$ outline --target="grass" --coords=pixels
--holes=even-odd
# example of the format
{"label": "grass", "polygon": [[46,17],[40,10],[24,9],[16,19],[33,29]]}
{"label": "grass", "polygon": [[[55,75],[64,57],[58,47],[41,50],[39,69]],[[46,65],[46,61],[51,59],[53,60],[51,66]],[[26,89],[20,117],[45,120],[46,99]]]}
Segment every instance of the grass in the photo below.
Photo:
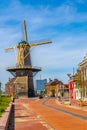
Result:
{"label": "grass", "polygon": [[8,106],[11,100],[11,97],[4,96],[0,96],[0,117],[2,114]]}

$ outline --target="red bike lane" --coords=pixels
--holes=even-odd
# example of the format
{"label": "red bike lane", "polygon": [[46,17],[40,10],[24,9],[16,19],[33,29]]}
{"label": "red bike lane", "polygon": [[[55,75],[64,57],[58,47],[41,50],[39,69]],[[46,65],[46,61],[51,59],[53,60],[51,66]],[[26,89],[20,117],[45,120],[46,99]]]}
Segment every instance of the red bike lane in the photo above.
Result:
{"label": "red bike lane", "polygon": [[19,100],[15,100],[14,107],[15,105],[15,117],[14,117],[15,119],[14,130],[54,130],[43,118],[32,109],[31,109],[29,104],[32,103],[36,103],[38,99],[17,99]]}
{"label": "red bike lane", "polygon": [[[30,103],[30,107],[37,113],[42,116],[43,119],[47,122],[56,130],[87,130],[87,121],[84,119],[82,119],[77,116],[78,117],[70,115],[60,111],[56,110],[52,108],[47,107],[50,106],[58,108],[58,107],[63,109],[67,111],[70,111],[76,114],[80,114],[86,117],[87,117],[86,115],[87,115],[86,111],[81,110],[73,109],[72,107],[70,108],[59,105],[56,103],[56,99],[49,99],[43,106],[42,102],[44,101],[44,99],[40,99],[42,100],[35,102],[37,103]],[[46,98],[45,101],[47,100]],[[79,112],[77,111],[79,110]]]}

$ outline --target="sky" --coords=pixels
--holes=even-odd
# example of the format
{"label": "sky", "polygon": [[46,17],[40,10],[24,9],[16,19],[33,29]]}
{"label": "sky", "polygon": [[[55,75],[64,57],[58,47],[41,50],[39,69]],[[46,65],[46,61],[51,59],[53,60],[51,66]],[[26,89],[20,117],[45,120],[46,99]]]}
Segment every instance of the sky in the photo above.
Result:
{"label": "sky", "polygon": [[32,66],[42,67],[42,71],[38,73],[35,77],[35,81],[37,79],[45,79],[45,78],[49,80],[49,78],[54,79],[56,79],[55,78],[60,80],[64,83],[68,83],[68,78],[67,74],[69,73],[73,74],[73,67],[75,72],[77,71],[78,65],[83,59],[83,58],[87,53],[87,0],[33,0],[7,0],[9,1],[4,0],[0,0],[0,72],[1,72],[0,76],[0,80],[2,84],[3,89],[5,84],[8,81],[9,77],[12,78],[12,75],[8,72],[6,70],[7,67],[11,67],[16,65],[16,54],[15,50],[7,52],[5,52],[5,48],[17,45],[21,40],[24,40],[23,29],[23,20],[26,20],[27,26],[28,42],[31,43],[45,40],[46,39],[50,39],[52,42],[52,44],[49,44],[32,48],[31,47],[31,52]]}

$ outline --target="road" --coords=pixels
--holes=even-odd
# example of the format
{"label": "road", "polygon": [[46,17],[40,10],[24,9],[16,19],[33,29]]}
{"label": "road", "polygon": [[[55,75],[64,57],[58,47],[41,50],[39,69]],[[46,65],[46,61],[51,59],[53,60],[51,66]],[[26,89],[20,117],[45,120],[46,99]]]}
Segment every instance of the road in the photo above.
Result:
{"label": "road", "polygon": [[45,100],[43,99],[42,101],[42,99],[34,103],[33,101],[30,105],[31,107],[34,111],[42,116],[55,130],[87,130],[87,112],[82,110],[70,108],[60,105],[58,105],[55,99],[56,98],[53,98]]}
{"label": "road", "polygon": [[[36,119],[37,118],[34,118],[35,120],[32,120],[33,121],[33,125],[30,119],[29,121],[29,117],[28,120],[28,124],[30,120],[30,122],[32,126],[33,129],[40,130],[87,130],[87,111],[84,111],[81,109],[71,107],[73,106],[69,107],[62,105],[58,104],[57,99],[55,98],[47,98],[43,99],[32,98],[28,99],[25,99],[27,100],[21,99],[17,100],[16,103],[17,105],[17,103],[23,105],[23,106],[27,112],[31,111],[32,114],[34,111],[34,115],[37,114],[39,118],[38,120],[40,124],[40,125],[36,125],[35,128],[33,128],[33,127],[35,124]],[[23,123],[23,120],[20,120],[21,115],[21,113],[19,113],[19,111],[17,111],[17,107],[16,106],[15,113],[15,130],[18,130],[20,128],[20,130],[22,130],[23,129],[19,127],[17,126],[21,124],[22,127]],[[23,111],[23,107],[22,109],[22,118],[23,117],[25,116]],[[19,114],[20,116],[17,116],[18,112]],[[32,130],[31,129],[27,128],[26,130],[28,129],[30,130]],[[19,110],[21,110],[21,107],[19,106],[20,109]],[[46,127],[44,127],[40,126],[42,125]],[[25,119],[24,124],[26,121]],[[30,114],[29,116],[31,116]]]}

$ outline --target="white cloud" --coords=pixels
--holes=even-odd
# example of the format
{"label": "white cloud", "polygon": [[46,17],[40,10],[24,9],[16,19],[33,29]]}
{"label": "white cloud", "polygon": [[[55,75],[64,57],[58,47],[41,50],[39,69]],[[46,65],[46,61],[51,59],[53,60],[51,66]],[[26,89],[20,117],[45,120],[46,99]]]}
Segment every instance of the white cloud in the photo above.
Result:
{"label": "white cloud", "polygon": [[13,1],[10,5],[9,3],[9,7],[6,7],[8,8],[2,10],[2,15],[0,17],[1,18],[0,22],[4,22],[12,20],[21,21],[24,19],[26,19],[30,25],[32,29],[41,28],[39,27],[48,26],[52,26],[60,24],[69,24],[75,22],[82,22],[87,21],[87,15],[86,11],[84,14],[84,12],[78,13],[76,7],[72,5],[66,4],[62,4],[62,5],[55,8],[51,8],[50,6],[45,6],[37,7],[37,8],[33,6],[29,5],[24,5],[18,1],[16,0],[17,1]]}
{"label": "white cloud", "polygon": [[[33,63],[34,65],[38,65],[44,67],[50,68],[51,69],[56,68],[54,69],[61,68],[67,68],[71,66],[72,66],[72,63],[73,65],[76,59],[78,64],[78,62],[80,57],[83,53],[84,49],[76,50],[74,51],[73,49],[72,51],[70,50],[65,51],[58,49],[58,48],[57,44],[55,48],[54,47],[45,49],[39,49],[41,48],[37,49],[37,51],[33,53],[35,53],[32,58],[33,59]],[[74,62],[73,60],[74,58]]]}
{"label": "white cloud", "polygon": [[52,44],[40,46],[35,48],[31,51],[32,55],[33,64],[39,66],[46,67],[51,69],[56,68],[56,69],[61,68],[67,68],[75,66],[78,66],[78,61],[79,63],[82,59],[82,58],[86,53],[87,52],[86,45],[87,40],[86,39],[86,35],[75,36],[73,34],[73,38],[72,36],[68,34],[68,35],[61,38],[62,37],[58,37]]}
{"label": "white cloud", "polygon": [[[5,65],[8,66],[14,66],[16,61],[15,53],[10,52],[8,53],[4,53],[6,52],[2,50],[5,48],[16,45],[19,41],[23,39],[21,30],[22,25],[21,23],[25,18],[27,22],[27,28],[29,37],[29,41],[33,38],[32,42],[35,39],[40,39],[46,37],[50,37],[53,42],[53,43],[49,45],[39,46],[34,49],[33,48],[31,52],[32,54],[32,61],[33,65],[42,67],[43,68],[43,77],[50,77],[52,74],[52,77],[56,78],[56,76],[62,77],[60,78],[64,80],[66,79],[66,71],[64,72],[61,70],[66,69],[70,69],[75,66],[77,66],[79,62],[80,62],[87,51],[86,49],[87,37],[87,32],[83,33],[84,30],[81,30],[84,28],[74,28],[74,31],[68,31],[67,28],[64,31],[58,28],[61,27],[65,27],[71,24],[71,23],[75,23],[86,22],[87,20],[87,12],[77,12],[77,8],[73,5],[65,4],[64,3],[61,5],[55,8],[51,8],[50,6],[43,6],[37,7],[37,8],[31,5],[23,5],[17,0],[8,4],[10,5],[6,8],[0,9],[1,13],[0,18],[0,46],[0,50],[2,53],[0,58],[1,66]],[[77,1],[81,3],[81,0]],[[6,60],[4,59],[8,59],[8,61]],[[45,69],[46,71],[45,73],[44,71]],[[56,71],[53,70],[56,69]],[[15,22],[16,24],[13,23]],[[61,72],[58,71],[60,70]]]}

